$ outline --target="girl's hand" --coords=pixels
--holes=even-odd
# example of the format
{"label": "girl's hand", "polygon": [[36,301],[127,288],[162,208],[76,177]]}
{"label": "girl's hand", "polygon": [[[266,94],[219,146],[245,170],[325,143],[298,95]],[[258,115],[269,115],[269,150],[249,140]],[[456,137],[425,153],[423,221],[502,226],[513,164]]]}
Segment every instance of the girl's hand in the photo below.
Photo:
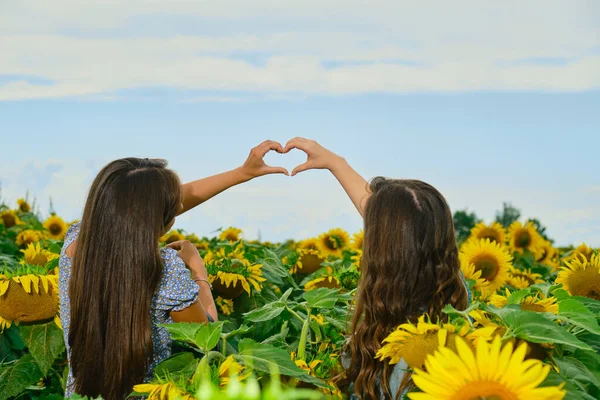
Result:
{"label": "girl's hand", "polygon": [[195,245],[187,240],[181,240],[183,241],[178,241],[167,244],[166,247],[167,247],[177,250],[179,256],[189,268],[192,271],[194,278],[198,278],[207,279],[208,275],[205,265]]}
{"label": "girl's hand", "polygon": [[244,175],[248,180],[260,176],[270,174],[281,173],[287,175],[289,175],[288,171],[282,167],[273,167],[266,164],[263,159],[264,157],[269,151],[274,150],[282,154],[284,150],[281,144],[274,141],[268,140],[252,149],[248,158],[240,169],[241,169]]}
{"label": "girl's hand", "polygon": [[343,159],[339,156],[325,148],[315,141],[299,137],[289,140],[283,152],[286,153],[293,149],[299,149],[306,153],[308,157],[306,162],[296,167],[292,172],[292,176],[296,175],[297,173],[311,169],[327,169],[332,170]]}

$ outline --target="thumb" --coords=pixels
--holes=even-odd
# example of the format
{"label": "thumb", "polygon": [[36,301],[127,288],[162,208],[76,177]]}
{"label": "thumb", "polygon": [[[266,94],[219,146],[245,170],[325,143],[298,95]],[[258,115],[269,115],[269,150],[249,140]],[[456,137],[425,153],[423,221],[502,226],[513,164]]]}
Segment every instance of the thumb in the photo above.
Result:
{"label": "thumb", "polygon": [[265,174],[275,174],[279,173],[284,174],[287,176],[289,176],[289,172],[285,168],[281,167],[276,167],[266,166],[266,168],[264,168]]}
{"label": "thumb", "polygon": [[310,169],[311,167],[310,163],[308,162],[306,162],[302,164],[295,167],[293,171],[292,172],[291,176],[295,176],[297,173],[305,171]]}

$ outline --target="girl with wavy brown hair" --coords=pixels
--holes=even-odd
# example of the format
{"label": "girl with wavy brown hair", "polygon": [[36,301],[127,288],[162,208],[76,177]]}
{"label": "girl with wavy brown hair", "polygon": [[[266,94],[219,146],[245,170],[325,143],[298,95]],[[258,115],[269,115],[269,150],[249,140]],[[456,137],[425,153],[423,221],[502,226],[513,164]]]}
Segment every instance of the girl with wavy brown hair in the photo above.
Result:
{"label": "girl with wavy brown hair", "polygon": [[284,153],[297,148],[308,155],[307,161],[294,169],[292,175],[311,169],[329,169],[338,180],[364,219],[364,239],[361,272],[354,309],[350,311],[352,319],[349,338],[345,351],[347,357],[342,363],[346,371],[337,381],[351,388],[351,397],[361,399],[395,399],[404,394],[410,385],[410,375],[405,374],[406,364],[402,361],[394,366],[374,358],[383,341],[398,325],[408,322],[416,323],[419,316],[426,313],[434,320],[446,320],[446,315],[441,311],[447,303],[462,311],[467,307],[469,295],[460,268],[452,214],[443,196],[433,186],[418,180],[375,178],[368,184],[344,159],[311,140],[296,138],[287,142]]}
{"label": "girl with wavy brown hair", "polygon": [[217,313],[210,289],[206,268],[195,246],[187,241],[171,243],[165,248],[159,249],[159,238],[170,229],[176,216],[193,208],[230,187],[262,175],[287,172],[284,168],[267,166],[262,159],[269,150],[284,152],[279,142],[267,141],[253,149],[245,163],[239,168],[182,185],[176,173],[166,167],[166,161],[157,159],[124,158],[109,163],[97,175],[89,192],[81,222],[71,226],[67,232],[59,263],[59,278],[60,314],[68,356],[69,371],[65,396],[69,397],[75,393],[92,398],[100,396],[107,400],[121,400],[130,394],[134,385],[152,378],[155,366],[171,355],[171,340],[167,329],[158,325],[175,322],[203,322],[217,319]]}

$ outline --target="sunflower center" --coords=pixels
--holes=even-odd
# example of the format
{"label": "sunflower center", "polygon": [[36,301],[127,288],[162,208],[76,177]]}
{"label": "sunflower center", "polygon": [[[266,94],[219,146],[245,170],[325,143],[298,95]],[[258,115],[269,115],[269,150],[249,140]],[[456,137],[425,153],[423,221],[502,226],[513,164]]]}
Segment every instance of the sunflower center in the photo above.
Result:
{"label": "sunflower center", "polygon": [[26,259],[27,262],[32,265],[45,266],[48,261],[48,258],[42,253],[36,253],[33,257],[29,258]]}
{"label": "sunflower center", "polygon": [[527,311],[542,312],[547,312],[546,308],[542,305],[534,303],[521,303],[520,306],[521,310]]}
{"label": "sunflower center", "polygon": [[407,340],[402,350],[402,356],[407,364],[412,368],[421,368],[424,363],[426,356],[433,353],[439,346],[439,341],[437,332],[426,332],[428,333],[413,336],[412,338]]}
{"label": "sunflower center", "polygon": [[467,384],[453,395],[452,400],[518,400],[517,395],[503,384],[499,382],[491,381],[475,381],[467,383]]}
{"label": "sunflower center", "polygon": [[476,257],[473,261],[476,271],[481,271],[481,278],[491,281],[495,278],[499,271],[499,267],[497,259],[493,256],[488,254],[483,254]]}
{"label": "sunflower center", "polygon": [[515,245],[520,248],[526,248],[531,244],[532,240],[532,238],[530,234],[527,230],[520,230],[515,236]]}
{"label": "sunflower center", "polygon": [[227,234],[226,237],[227,240],[230,241],[234,242],[238,240],[238,235],[232,232]]}
{"label": "sunflower center", "polygon": [[500,242],[498,234],[498,232],[492,229],[488,228],[486,229],[481,231],[481,232],[478,236],[479,239],[489,239],[490,241],[499,243]]}
{"label": "sunflower center", "polygon": [[588,267],[587,269],[574,272],[570,277],[568,282],[572,295],[579,295],[598,300],[600,300],[600,274],[598,271]]}
{"label": "sunflower center", "polygon": [[326,247],[331,250],[337,250],[339,246],[338,247],[338,243],[335,237],[331,236],[328,236],[324,241]]}
{"label": "sunflower center", "polygon": [[51,224],[48,229],[52,235],[57,235],[61,233],[62,231],[62,227],[58,224]]}
{"label": "sunflower center", "polygon": [[3,222],[6,228],[10,228],[14,226],[16,224],[16,220],[14,216],[10,214],[4,214],[6,215],[2,215]]}

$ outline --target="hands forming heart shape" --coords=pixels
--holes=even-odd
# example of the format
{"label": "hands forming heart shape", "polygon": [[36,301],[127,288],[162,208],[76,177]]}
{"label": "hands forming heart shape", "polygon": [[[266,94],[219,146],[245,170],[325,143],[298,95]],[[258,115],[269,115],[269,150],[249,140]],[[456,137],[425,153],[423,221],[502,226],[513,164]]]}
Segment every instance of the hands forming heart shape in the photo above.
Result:
{"label": "hands forming heart shape", "polygon": [[280,154],[285,154],[294,149],[301,150],[307,154],[307,161],[295,167],[290,175],[294,177],[297,173],[311,169],[330,169],[333,165],[340,157],[334,153],[325,148],[315,141],[299,137],[297,137],[288,141],[284,148],[280,143],[274,141],[268,140],[264,142],[252,149],[248,158],[245,162],[242,168],[250,179],[256,177],[269,174],[281,173],[289,176],[289,172],[284,167],[275,167],[267,165],[263,159],[268,152],[273,150]]}

